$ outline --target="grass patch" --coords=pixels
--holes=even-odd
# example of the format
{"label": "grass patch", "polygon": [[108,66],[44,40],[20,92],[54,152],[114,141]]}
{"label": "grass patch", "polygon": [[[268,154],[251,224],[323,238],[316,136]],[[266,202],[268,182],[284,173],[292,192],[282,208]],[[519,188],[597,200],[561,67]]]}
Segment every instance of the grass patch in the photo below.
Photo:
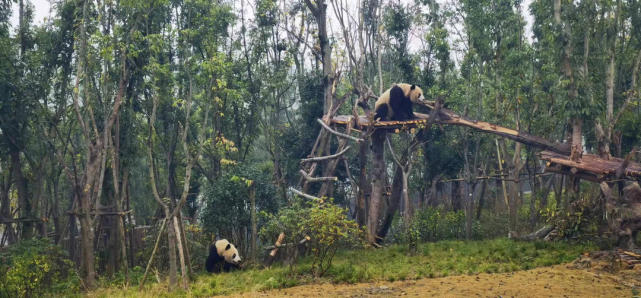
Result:
{"label": "grass patch", "polygon": [[[416,255],[408,256],[406,246],[395,245],[381,249],[367,249],[338,251],[332,266],[323,278],[317,279],[308,274],[311,266],[309,260],[304,259],[291,270],[286,266],[274,266],[268,269],[255,269],[212,275],[203,273],[196,276],[190,285],[190,291],[175,291],[170,296],[199,297],[283,288],[318,282],[351,283],[378,281],[392,281],[466,274],[511,272],[573,261],[582,252],[595,249],[594,245],[562,242],[523,242],[504,239],[477,241],[446,241],[420,244]],[[144,291],[139,292],[136,287],[124,289],[112,288],[102,288],[88,294],[93,297],[167,297],[166,283],[149,283]]]}

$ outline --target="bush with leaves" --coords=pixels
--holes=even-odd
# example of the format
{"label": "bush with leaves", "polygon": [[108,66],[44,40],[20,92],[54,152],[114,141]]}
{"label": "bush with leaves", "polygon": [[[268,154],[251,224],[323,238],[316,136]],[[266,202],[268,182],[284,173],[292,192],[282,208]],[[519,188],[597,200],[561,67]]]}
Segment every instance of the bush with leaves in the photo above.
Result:
{"label": "bush with leaves", "polygon": [[310,237],[309,245],[312,256],[311,273],[318,277],[322,276],[330,267],[336,251],[341,247],[363,244],[364,232],[353,220],[348,219],[347,210],[336,205],[329,201],[320,200],[303,203],[298,202],[289,207],[281,209],[277,215],[268,216],[268,222],[261,230],[261,237],[268,241],[275,239],[279,233],[284,232],[289,239],[301,239],[306,236]]}
{"label": "bush with leaves", "polygon": [[355,221],[347,219],[347,210],[336,205],[331,202],[325,202],[321,201],[313,201],[308,216],[303,220],[301,224],[304,230],[311,236],[312,268],[312,273],[316,276],[322,276],[330,267],[335,253],[341,244],[357,244],[359,239],[363,239],[363,232]]}
{"label": "bush with leaves", "polygon": [[80,279],[74,268],[73,262],[68,259],[66,253],[58,246],[51,243],[46,239],[35,239],[23,241],[0,251],[0,297],[32,297],[46,294],[55,294],[72,293],[78,291],[80,287]]}

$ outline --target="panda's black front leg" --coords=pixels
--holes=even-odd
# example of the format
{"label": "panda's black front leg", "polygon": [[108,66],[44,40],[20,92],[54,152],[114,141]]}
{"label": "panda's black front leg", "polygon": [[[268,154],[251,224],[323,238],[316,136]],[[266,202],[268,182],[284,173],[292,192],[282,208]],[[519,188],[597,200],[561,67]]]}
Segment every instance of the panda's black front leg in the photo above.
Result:
{"label": "panda's black front leg", "polygon": [[398,115],[395,120],[401,121],[410,120],[414,118],[414,114],[412,108],[412,102],[408,99],[401,101],[401,103],[398,107]]}
{"label": "panda's black front leg", "polygon": [[408,120],[411,120],[416,118],[415,114],[413,112],[413,105],[411,101],[408,104],[407,110],[407,114]]}
{"label": "panda's black front leg", "polygon": [[376,121],[382,121],[386,120],[388,113],[388,106],[385,104],[383,104],[378,107],[375,112],[374,119]]}

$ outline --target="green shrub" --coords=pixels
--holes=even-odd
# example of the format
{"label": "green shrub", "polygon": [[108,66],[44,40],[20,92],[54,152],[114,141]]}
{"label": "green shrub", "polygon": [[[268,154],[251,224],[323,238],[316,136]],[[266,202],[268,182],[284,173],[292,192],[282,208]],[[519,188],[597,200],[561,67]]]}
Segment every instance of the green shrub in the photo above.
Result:
{"label": "green shrub", "polygon": [[330,202],[326,203],[322,201],[319,202],[313,201],[309,211],[309,216],[304,219],[301,224],[302,229],[311,236],[312,268],[312,273],[316,276],[321,276],[330,268],[334,255],[341,244],[353,244],[357,242],[352,242],[364,234],[353,220],[349,220],[347,214],[347,210],[337,206]]}
{"label": "green shrub", "polygon": [[346,210],[330,202],[325,202],[321,200],[304,203],[298,202],[289,207],[281,209],[277,215],[264,214],[268,219],[266,225],[261,229],[260,236],[266,241],[273,241],[279,233],[284,232],[291,241],[309,237],[309,246],[311,253],[311,273],[318,277],[323,275],[330,268],[334,255],[339,247],[362,243],[364,233],[353,220],[349,220]]}
{"label": "green shrub", "polygon": [[60,247],[52,244],[46,239],[36,239],[23,241],[0,252],[0,297],[31,297],[49,294],[71,293],[77,291],[80,286],[80,279],[72,263]]}

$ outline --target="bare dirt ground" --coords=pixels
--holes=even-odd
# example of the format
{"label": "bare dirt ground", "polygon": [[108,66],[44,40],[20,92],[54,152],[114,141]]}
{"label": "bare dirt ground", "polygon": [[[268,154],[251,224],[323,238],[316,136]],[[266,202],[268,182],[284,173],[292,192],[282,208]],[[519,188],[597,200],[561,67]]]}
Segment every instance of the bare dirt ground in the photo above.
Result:
{"label": "bare dirt ground", "polygon": [[577,297],[639,297],[638,290],[641,286],[641,268],[637,267],[627,270],[620,270],[615,273],[611,273],[601,268],[583,269],[578,269],[576,264],[559,265],[509,273],[454,276],[406,281],[366,283],[349,285],[341,284],[316,284],[299,286],[285,289],[260,292],[243,293],[234,297],[395,297],[400,296],[423,297]]}

